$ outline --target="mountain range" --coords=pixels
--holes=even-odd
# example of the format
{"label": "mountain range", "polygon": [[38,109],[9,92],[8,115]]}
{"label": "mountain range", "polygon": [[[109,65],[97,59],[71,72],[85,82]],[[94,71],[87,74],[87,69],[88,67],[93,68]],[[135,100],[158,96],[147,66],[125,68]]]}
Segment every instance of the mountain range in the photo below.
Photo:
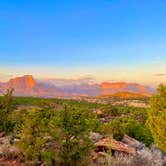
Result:
{"label": "mountain range", "polygon": [[3,94],[6,90],[10,88],[14,88],[14,95],[17,96],[24,96],[45,97],[62,97],[83,96],[108,96],[108,95],[112,96],[115,94],[127,92],[131,94],[131,93],[135,94],[139,94],[142,96],[149,96],[155,92],[153,88],[135,83],[117,82],[112,83],[110,82],[104,82],[100,84],[95,83],[94,81],[89,78],[76,80],[67,80],[63,79],[59,80],[58,79],[52,80],[45,80],[43,81],[35,80],[33,76],[31,75],[25,75],[25,76],[13,78],[6,82],[0,83],[0,89]]}

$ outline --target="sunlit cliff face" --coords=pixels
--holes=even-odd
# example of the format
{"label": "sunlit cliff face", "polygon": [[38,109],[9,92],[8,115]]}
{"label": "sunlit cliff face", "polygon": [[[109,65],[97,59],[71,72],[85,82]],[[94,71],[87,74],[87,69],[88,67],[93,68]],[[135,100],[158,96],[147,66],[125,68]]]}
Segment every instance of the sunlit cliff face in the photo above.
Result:
{"label": "sunlit cliff face", "polygon": [[15,88],[19,88],[32,89],[34,86],[35,88],[36,82],[32,76],[30,75],[26,75],[22,77],[17,77],[13,79],[11,79],[8,83],[8,88],[12,87]]}
{"label": "sunlit cliff face", "polygon": [[115,94],[113,93],[120,92],[134,92],[144,94],[144,95],[149,94],[149,92],[147,88],[147,87],[144,86],[136,83],[127,83],[123,82],[111,83],[105,82],[101,84],[102,91],[102,95]]}

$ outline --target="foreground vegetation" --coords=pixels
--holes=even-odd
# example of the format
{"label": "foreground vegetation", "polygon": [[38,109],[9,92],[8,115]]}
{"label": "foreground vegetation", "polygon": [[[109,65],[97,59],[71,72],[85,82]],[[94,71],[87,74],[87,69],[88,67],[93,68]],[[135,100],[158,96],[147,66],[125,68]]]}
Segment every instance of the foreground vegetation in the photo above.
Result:
{"label": "foreground vegetation", "polygon": [[10,143],[16,147],[17,147],[17,154],[11,154],[23,163],[28,163],[28,165],[39,165],[43,164],[48,166],[57,165],[71,166],[92,165],[92,159],[91,155],[95,148],[90,136],[91,133],[97,133],[104,137],[112,137],[117,140],[122,140],[125,134],[143,143],[148,147],[155,143],[163,152],[166,151],[166,126],[165,122],[166,112],[166,87],[160,86],[158,90],[158,94],[153,97],[150,102],[151,106],[151,109],[143,108],[139,108],[107,105],[69,100],[36,98],[28,97],[12,97],[13,90],[8,90],[7,94],[0,98],[0,133],[5,132],[10,139]]}

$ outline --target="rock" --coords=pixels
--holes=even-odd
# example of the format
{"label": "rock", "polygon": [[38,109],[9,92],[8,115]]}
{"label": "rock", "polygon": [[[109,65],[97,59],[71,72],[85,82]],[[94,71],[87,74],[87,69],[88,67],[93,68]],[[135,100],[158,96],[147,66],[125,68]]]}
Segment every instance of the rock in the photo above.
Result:
{"label": "rock", "polygon": [[102,137],[99,133],[91,132],[90,134],[90,138],[93,143],[95,143],[99,141]]}
{"label": "rock", "polygon": [[109,150],[109,149],[114,151],[121,152],[129,154],[134,154],[136,153],[136,149],[134,147],[130,147],[130,146],[119,141],[117,141],[113,139],[106,137],[108,138],[104,138],[96,143],[95,145],[98,149],[98,151]]}
{"label": "rock", "polygon": [[15,160],[8,160],[1,158],[0,159],[0,166],[23,166],[21,163]]}
{"label": "rock", "polygon": [[5,136],[7,134],[5,132],[1,132],[0,134],[0,138]]}
{"label": "rock", "polygon": [[125,135],[122,141],[124,143],[128,145],[137,149],[140,149],[145,148],[145,145],[140,142],[137,140],[128,136],[129,135]]}

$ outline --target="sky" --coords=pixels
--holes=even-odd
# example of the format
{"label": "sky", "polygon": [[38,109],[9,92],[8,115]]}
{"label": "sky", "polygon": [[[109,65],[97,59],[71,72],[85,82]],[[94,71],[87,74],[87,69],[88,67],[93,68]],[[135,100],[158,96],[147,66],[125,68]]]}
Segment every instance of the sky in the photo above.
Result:
{"label": "sky", "polygon": [[160,83],[166,83],[166,1],[164,0],[0,0],[0,82],[18,75],[31,74],[38,78],[67,78],[94,77],[98,82],[107,81],[117,81],[138,82],[144,84],[156,85]]}

